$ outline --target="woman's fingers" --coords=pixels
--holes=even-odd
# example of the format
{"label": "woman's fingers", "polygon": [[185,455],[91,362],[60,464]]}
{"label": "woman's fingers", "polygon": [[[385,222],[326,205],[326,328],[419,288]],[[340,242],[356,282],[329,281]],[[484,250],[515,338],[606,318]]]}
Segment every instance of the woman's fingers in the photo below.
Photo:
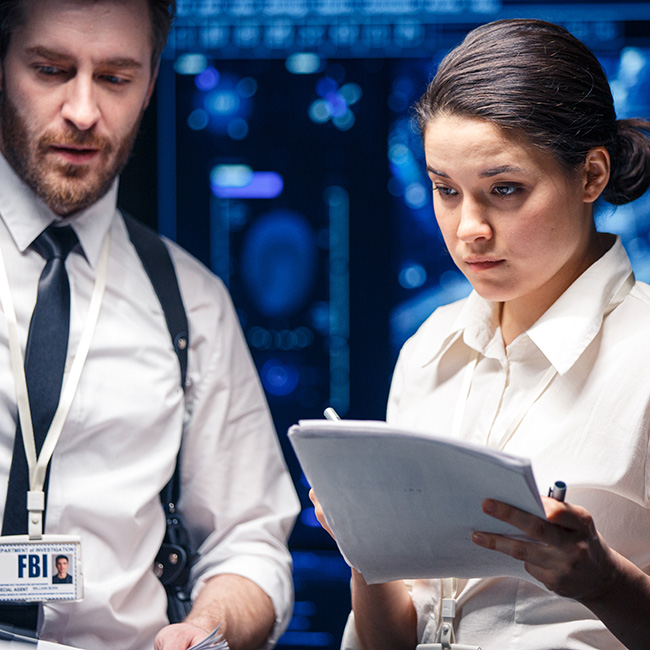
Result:
{"label": "woman's fingers", "polygon": [[506,554],[525,563],[526,570],[549,589],[563,596],[581,599],[595,592],[612,571],[611,552],[598,533],[589,513],[582,508],[544,498],[544,505],[548,520],[536,516],[504,503],[489,499],[483,502],[483,511],[501,521],[508,522],[531,539],[521,539],[484,532],[475,532],[472,539],[477,545]]}
{"label": "woman's fingers", "polygon": [[327,522],[320,502],[316,496],[312,487],[309,492],[309,497],[314,505],[315,515],[317,519],[323,528],[335,539],[332,531]]}

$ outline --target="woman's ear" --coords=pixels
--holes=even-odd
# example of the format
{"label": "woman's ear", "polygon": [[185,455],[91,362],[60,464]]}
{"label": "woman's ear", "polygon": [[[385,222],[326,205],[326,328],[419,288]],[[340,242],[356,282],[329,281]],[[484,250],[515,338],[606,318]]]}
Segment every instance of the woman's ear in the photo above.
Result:
{"label": "woman's ear", "polygon": [[595,147],[588,152],[585,159],[584,176],[584,201],[587,203],[593,203],[601,194],[605,188],[609,180],[610,174],[610,159],[609,154],[605,147]]}

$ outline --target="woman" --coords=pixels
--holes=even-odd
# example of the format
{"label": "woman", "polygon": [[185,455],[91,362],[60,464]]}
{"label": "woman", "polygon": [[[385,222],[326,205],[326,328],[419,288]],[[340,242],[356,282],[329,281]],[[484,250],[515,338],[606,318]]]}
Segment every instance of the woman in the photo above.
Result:
{"label": "woman", "polygon": [[[438,309],[403,347],[393,380],[386,419],[394,425],[443,432],[530,458],[539,486],[561,479],[568,483],[567,504],[544,498],[547,521],[486,498],[484,512],[513,524],[536,542],[526,542],[477,531],[473,542],[523,561],[531,579],[418,580],[369,586],[353,569],[352,594],[356,637],[361,648],[397,650],[435,641],[440,628],[442,597],[456,600],[455,641],[489,650],[650,648],[650,550],[650,488],[648,454],[650,422],[650,286],[636,282],[619,238],[595,230],[593,212],[598,198],[620,205],[641,196],[650,183],[649,122],[616,119],[607,79],[592,52],[562,28],[535,19],[492,22],[475,30],[445,58],[416,108],[433,190],[434,211],[450,255],[475,289],[467,299]],[[320,523],[327,524],[314,496]]]}

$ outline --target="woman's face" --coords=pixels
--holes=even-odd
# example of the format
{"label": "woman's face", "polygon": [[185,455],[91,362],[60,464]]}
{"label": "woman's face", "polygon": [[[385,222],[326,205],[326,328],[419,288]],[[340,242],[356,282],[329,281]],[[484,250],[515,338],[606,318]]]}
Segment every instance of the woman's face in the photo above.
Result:
{"label": "woman's face", "polygon": [[451,256],[477,292],[486,299],[504,303],[502,316],[514,306],[529,312],[536,320],[598,256],[591,205],[599,193],[591,189],[587,167],[573,174],[568,173],[552,155],[520,140],[510,138],[498,127],[486,121],[450,115],[439,115],[427,125],[424,140],[427,167],[433,186],[433,201],[436,218]]}

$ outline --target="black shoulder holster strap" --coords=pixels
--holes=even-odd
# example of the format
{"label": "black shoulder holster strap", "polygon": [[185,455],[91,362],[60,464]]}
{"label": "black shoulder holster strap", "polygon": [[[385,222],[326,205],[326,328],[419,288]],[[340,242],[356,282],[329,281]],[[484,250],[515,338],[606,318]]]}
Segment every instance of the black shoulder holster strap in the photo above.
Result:
{"label": "black shoulder holster strap", "polygon": [[[181,386],[185,389],[189,340],[187,319],[174,267],[167,247],[156,232],[127,214],[122,213],[131,240],[148,275],[162,307],[180,368]],[[192,562],[196,559],[196,554],[192,549],[188,535],[176,508],[180,492],[180,451],[174,474],[159,496],[167,518],[166,535],[155,562],[156,573],[168,592],[168,615],[171,622],[180,622],[188,612],[191,605],[189,595],[186,589]]]}

